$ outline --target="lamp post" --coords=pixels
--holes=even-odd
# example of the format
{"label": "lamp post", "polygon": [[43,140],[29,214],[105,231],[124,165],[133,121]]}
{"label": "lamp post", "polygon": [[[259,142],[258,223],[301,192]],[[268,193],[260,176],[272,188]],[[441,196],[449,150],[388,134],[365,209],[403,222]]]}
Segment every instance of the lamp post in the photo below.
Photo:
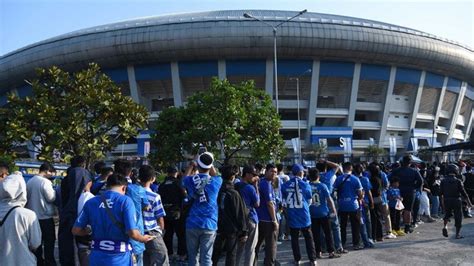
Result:
{"label": "lamp post", "polygon": [[274,55],[274,74],[275,92],[275,96],[277,113],[279,110],[278,89],[278,84],[277,63],[277,31],[280,26],[307,12],[307,10],[306,9],[299,12],[294,16],[286,20],[275,25],[273,25],[256,17],[255,17],[248,13],[243,13],[243,17],[256,20],[272,28],[273,30],[273,37],[274,41],[273,45]]}
{"label": "lamp post", "polygon": [[300,163],[302,162],[302,158],[301,139],[301,135],[300,116],[300,100],[299,93],[300,95],[299,82],[299,78],[305,74],[307,73],[311,73],[312,69],[308,69],[302,73],[298,76],[293,78],[290,78],[290,80],[296,80],[297,98],[297,109],[298,129],[298,148],[299,156],[298,158]]}

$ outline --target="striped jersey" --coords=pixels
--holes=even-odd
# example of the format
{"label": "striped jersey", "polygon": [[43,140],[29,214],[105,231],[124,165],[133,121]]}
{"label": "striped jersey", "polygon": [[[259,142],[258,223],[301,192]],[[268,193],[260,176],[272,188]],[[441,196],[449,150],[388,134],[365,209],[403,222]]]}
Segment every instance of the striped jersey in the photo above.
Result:
{"label": "striped jersey", "polygon": [[158,225],[157,220],[161,217],[167,216],[166,215],[166,214],[162,204],[160,195],[154,192],[149,188],[145,188],[146,190],[146,194],[149,202],[151,206],[151,209],[143,211],[144,229],[145,233],[146,232],[153,230],[157,230],[161,233],[162,232],[162,228]]}

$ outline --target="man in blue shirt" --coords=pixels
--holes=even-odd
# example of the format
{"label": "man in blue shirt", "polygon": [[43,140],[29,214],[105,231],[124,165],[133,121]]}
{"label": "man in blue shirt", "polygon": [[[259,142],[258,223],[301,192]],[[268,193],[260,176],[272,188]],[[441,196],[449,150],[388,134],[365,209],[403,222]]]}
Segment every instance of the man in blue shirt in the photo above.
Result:
{"label": "man in blue shirt", "polygon": [[359,179],[352,174],[352,165],[349,161],[343,164],[343,170],[344,174],[338,177],[334,185],[335,190],[337,190],[338,194],[339,217],[341,221],[341,234],[342,244],[344,247],[346,240],[346,228],[348,220],[350,218],[351,226],[353,248],[356,250],[360,249],[359,243],[360,241],[360,222],[359,203],[362,199],[363,195],[362,190],[362,186]]}
{"label": "man in blue shirt", "polygon": [[[309,177],[312,195],[312,203],[310,207],[310,211],[312,222],[312,229],[316,252],[316,257],[321,259],[321,228],[323,229],[325,237],[327,250],[329,254],[329,258],[336,258],[341,256],[335,254],[335,249],[331,232],[329,217],[336,216],[336,210],[334,203],[327,187],[327,186],[319,181],[320,177],[318,169],[314,168],[310,168],[308,175]],[[331,213],[328,207],[330,207]]]}
{"label": "man in blue shirt", "polygon": [[[212,265],[212,252],[217,230],[218,212],[217,199],[218,193],[223,181],[221,177],[217,175],[213,165],[214,158],[212,154],[208,152],[204,152],[198,157],[197,162],[192,162],[187,169],[183,180],[183,184],[186,189],[191,201],[191,207],[186,222],[186,240],[189,265],[192,266],[197,265],[197,255],[199,252],[199,265]],[[194,171],[196,166],[200,174],[195,175],[191,175]]]}
{"label": "man in blue shirt", "polygon": [[243,265],[253,265],[255,261],[255,250],[258,239],[258,216],[256,210],[260,204],[260,199],[258,191],[258,174],[253,166],[244,166],[242,173],[242,181],[235,185],[236,188],[239,192],[249,212],[247,225],[248,237],[246,242],[239,242],[237,252],[236,265],[240,265],[240,261],[242,258]]}
{"label": "man in blue shirt", "polygon": [[311,221],[309,207],[312,197],[310,184],[302,180],[304,174],[304,170],[303,166],[299,164],[295,164],[292,168],[293,177],[282,186],[283,204],[287,212],[291,238],[291,243],[294,259],[296,264],[299,264],[301,257],[299,246],[299,240],[298,242],[300,231],[303,235],[305,240],[307,252],[311,265],[316,265],[316,256],[312,232],[310,227]]}
{"label": "man in blue shirt", "polygon": [[73,234],[79,236],[85,236],[92,233],[92,250],[89,258],[91,266],[96,266],[110,265],[114,266],[133,265],[130,241],[131,238],[144,244],[154,237],[147,235],[143,235],[139,232],[136,221],[135,210],[134,204],[130,198],[125,196],[125,192],[127,187],[127,180],[123,175],[115,174],[108,178],[107,183],[109,190],[100,196],[95,197],[86,202],[81,213],[77,219],[72,230]]}
{"label": "man in blue shirt", "polygon": [[272,184],[277,177],[277,169],[274,164],[269,164],[266,166],[265,177],[260,179],[259,187],[260,201],[261,199],[260,205],[257,209],[257,211],[259,222],[258,240],[256,248],[256,261],[258,261],[258,254],[261,246],[265,239],[265,252],[264,265],[275,265],[276,259],[277,242],[278,224],[276,213],[276,200]]}
{"label": "man in blue shirt", "polygon": [[[326,185],[334,201],[336,201],[335,195],[333,192],[333,186],[336,179],[336,174],[340,173],[341,169],[339,165],[333,162],[324,159],[320,159],[316,166],[320,174],[320,182]],[[347,253],[347,251],[343,247],[341,243],[341,237],[340,226],[339,221],[337,215],[329,218],[335,247],[337,249],[336,252],[340,254]]]}

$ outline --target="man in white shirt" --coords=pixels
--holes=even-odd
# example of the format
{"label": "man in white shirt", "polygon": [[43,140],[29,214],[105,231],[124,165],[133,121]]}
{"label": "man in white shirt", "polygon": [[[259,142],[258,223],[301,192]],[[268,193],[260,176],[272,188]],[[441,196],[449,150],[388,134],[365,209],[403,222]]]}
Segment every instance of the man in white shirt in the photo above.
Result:
{"label": "man in white shirt", "polygon": [[0,179],[0,265],[36,265],[36,258],[33,252],[41,243],[41,232],[37,217],[33,211],[23,208],[26,202],[26,185],[21,173],[16,173]]}
{"label": "man in white shirt", "polygon": [[54,257],[54,249],[56,237],[55,234],[55,226],[53,218],[55,211],[55,207],[53,203],[56,199],[56,195],[52,183],[49,179],[52,177],[55,170],[51,164],[46,162],[41,165],[39,170],[39,174],[31,178],[27,184],[27,200],[26,208],[27,208],[35,212],[39,220],[42,233],[42,243],[38,248],[35,253],[39,265],[51,266],[56,264]]}

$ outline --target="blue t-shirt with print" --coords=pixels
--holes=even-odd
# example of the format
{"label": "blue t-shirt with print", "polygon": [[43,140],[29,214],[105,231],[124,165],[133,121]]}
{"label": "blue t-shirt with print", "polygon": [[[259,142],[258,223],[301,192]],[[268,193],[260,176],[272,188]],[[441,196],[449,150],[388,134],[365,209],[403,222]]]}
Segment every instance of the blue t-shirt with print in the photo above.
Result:
{"label": "blue t-shirt with print", "polygon": [[329,214],[329,208],[327,204],[327,200],[330,196],[329,190],[325,184],[320,182],[312,182],[310,183],[312,195],[312,203],[310,206],[310,213],[312,218],[320,218],[327,217]]}
{"label": "blue t-shirt with print", "polygon": [[364,191],[364,202],[368,204],[369,202],[369,193],[372,188],[371,182],[370,181],[368,177],[364,176],[363,176],[359,178]]}
{"label": "blue t-shirt with print", "polygon": [[389,207],[394,208],[395,208],[397,201],[400,197],[400,191],[398,188],[390,187],[388,191],[387,190],[388,202]]}
{"label": "blue t-shirt with print", "polygon": [[252,185],[244,182],[240,182],[238,186],[235,187],[239,187],[239,192],[247,207],[249,211],[249,217],[254,223],[258,223],[258,217],[255,205],[258,205],[260,202],[260,198],[256,191],[255,187]]}
{"label": "blue t-shirt with print", "polygon": [[273,202],[273,204],[275,208],[275,213],[276,211],[276,199],[272,185],[272,182],[267,180],[266,178],[261,178],[260,180],[259,187],[260,201],[260,205],[257,209],[257,213],[259,221],[272,222],[273,220],[271,216],[270,215],[268,207],[268,202]]}
{"label": "blue t-shirt with print", "polygon": [[202,229],[216,231],[217,229],[218,212],[217,199],[219,191],[223,181],[220,175],[211,177],[210,175],[201,173],[197,175],[184,177],[183,184],[187,191],[190,199],[192,199],[192,203],[186,223],[186,229]]}
{"label": "blue t-shirt with print", "polygon": [[387,174],[385,172],[381,172],[382,181],[383,187],[382,196],[381,194],[383,204],[388,204],[387,195],[387,191],[390,183],[389,182]]}
{"label": "blue t-shirt with print", "polygon": [[[130,239],[127,233],[130,230],[138,230],[136,219],[136,212],[135,207],[131,199],[117,192],[107,190],[103,195],[117,222],[121,223],[125,229],[120,229],[110,218],[100,196],[95,197],[86,202],[81,212],[74,225],[76,227],[84,228],[90,224],[92,231],[92,238],[94,241],[94,245],[99,245],[101,241],[106,241],[110,246],[110,241],[114,241],[118,246],[121,242],[130,243]],[[132,260],[131,251],[127,249],[122,252],[112,252],[93,248],[89,257],[90,265],[132,265]]]}
{"label": "blue t-shirt with print", "polygon": [[336,175],[335,177],[336,171],[338,169],[329,169],[328,171],[324,173],[320,173],[320,182],[324,183],[327,187],[330,193],[331,195],[334,189],[334,183],[336,179]]}
{"label": "blue t-shirt with print", "polygon": [[288,215],[287,215],[290,228],[303,228],[307,227],[311,225],[311,220],[309,208],[310,202],[312,197],[311,190],[311,186],[307,182],[300,179],[296,177],[292,177],[290,180],[283,184],[282,189],[282,195],[287,211]]}
{"label": "blue t-shirt with print", "polygon": [[[126,194],[133,201],[135,208],[137,220],[137,227],[141,234],[144,234],[144,230],[142,210],[150,206],[150,204],[147,196],[146,191],[142,186],[135,184],[129,183],[127,187]],[[135,240],[131,239],[130,243],[131,242],[134,254],[140,254],[144,252],[145,248],[145,244]]]}
{"label": "blue t-shirt with print", "polygon": [[356,176],[350,175],[346,180],[347,174],[343,174],[338,177],[335,182],[334,187],[338,189],[338,205],[340,211],[348,212],[352,212],[356,211],[359,207],[358,198],[358,192],[363,189],[360,180]]}

